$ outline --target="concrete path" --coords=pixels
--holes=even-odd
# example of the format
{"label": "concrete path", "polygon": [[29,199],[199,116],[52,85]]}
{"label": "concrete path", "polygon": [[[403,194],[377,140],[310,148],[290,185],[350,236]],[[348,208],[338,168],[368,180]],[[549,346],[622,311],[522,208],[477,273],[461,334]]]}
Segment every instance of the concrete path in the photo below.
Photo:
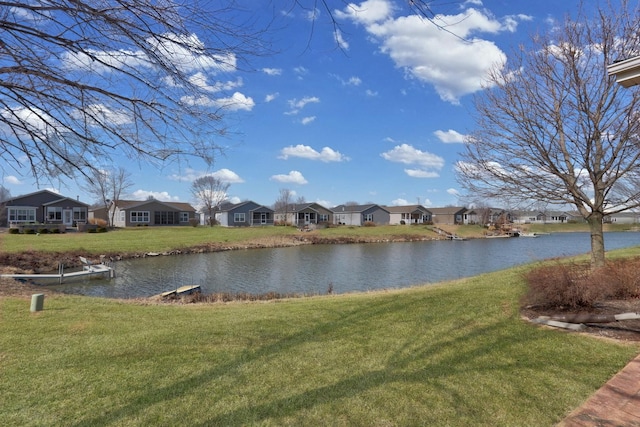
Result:
{"label": "concrete path", "polygon": [[582,406],[572,412],[569,416],[559,423],[557,427],[611,427],[615,426],[634,427],[640,427],[640,355],[634,359],[585,402]]}

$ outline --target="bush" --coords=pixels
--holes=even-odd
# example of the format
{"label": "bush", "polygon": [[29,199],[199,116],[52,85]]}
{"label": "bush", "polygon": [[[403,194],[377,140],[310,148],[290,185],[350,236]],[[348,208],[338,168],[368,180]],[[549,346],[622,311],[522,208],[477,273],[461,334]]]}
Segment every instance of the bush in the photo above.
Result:
{"label": "bush", "polygon": [[97,228],[89,228],[85,231],[88,233],[97,233]]}
{"label": "bush", "polygon": [[372,221],[368,221],[364,222],[363,226],[366,227],[375,227],[376,225],[376,223]]}
{"label": "bush", "polygon": [[551,308],[576,308],[593,306],[596,302],[613,299],[621,299],[638,298],[640,294],[640,258],[612,261],[608,261],[604,267],[592,271],[588,263],[561,263],[535,268],[526,274],[528,290],[523,299],[523,305],[543,306]]}
{"label": "bush", "polygon": [[49,233],[49,229],[45,228],[43,228],[39,230],[39,233],[42,234],[47,234]]}
{"label": "bush", "polygon": [[19,234],[19,229],[17,228],[11,228],[8,230],[9,234]]}
{"label": "bush", "polygon": [[31,228],[25,228],[24,230],[24,234],[36,234],[36,233],[35,229]]}
{"label": "bush", "polygon": [[60,229],[57,227],[53,228],[52,227],[49,231],[50,233],[55,234],[60,234]]}
{"label": "bush", "polygon": [[105,233],[107,232],[107,228],[105,227],[98,227],[96,230],[97,233]]}
{"label": "bush", "polygon": [[199,220],[194,218],[193,218],[189,220],[189,224],[193,227],[198,227],[199,223]]}

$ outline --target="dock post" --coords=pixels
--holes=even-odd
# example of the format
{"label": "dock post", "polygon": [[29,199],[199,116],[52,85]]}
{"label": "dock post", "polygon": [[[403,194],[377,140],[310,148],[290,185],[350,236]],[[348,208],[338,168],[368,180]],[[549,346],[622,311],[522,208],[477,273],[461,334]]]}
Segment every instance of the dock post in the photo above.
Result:
{"label": "dock post", "polygon": [[32,295],[30,311],[33,312],[41,311],[43,310],[44,298],[44,294],[34,294]]}
{"label": "dock post", "polygon": [[62,284],[64,275],[64,265],[63,263],[59,263],[59,272],[58,270],[59,277],[59,284]]}

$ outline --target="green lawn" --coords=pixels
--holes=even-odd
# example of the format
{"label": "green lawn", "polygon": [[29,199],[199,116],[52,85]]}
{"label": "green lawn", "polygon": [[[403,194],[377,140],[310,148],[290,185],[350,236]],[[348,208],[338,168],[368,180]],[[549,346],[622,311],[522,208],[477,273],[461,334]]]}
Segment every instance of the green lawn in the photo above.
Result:
{"label": "green lawn", "polygon": [[[127,426],[131,425],[398,426],[424,425],[453,426],[552,426],[575,408],[640,351],[639,345],[626,345],[534,326],[519,319],[518,300],[523,290],[522,267],[445,284],[384,292],[327,296],[271,302],[200,305],[155,305],[73,296],[45,296],[45,311],[30,314],[28,298],[0,298],[0,425]],[[624,251],[638,255],[639,249]]]}
{"label": "green lawn", "polygon": [[160,252],[206,244],[211,242],[235,244],[245,242],[276,243],[280,239],[293,236],[308,237],[312,235],[326,236],[330,238],[341,237],[356,237],[385,240],[400,236],[410,236],[431,238],[437,236],[428,226],[341,227],[318,230],[310,233],[302,232],[294,227],[218,227],[134,227],[110,231],[106,233],[77,233],[29,235],[4,233],[0,234],[0,250],[13,253],[34,250],[53,252],[76,250],[82,250],[89,254],[97,254],[107,252]]}

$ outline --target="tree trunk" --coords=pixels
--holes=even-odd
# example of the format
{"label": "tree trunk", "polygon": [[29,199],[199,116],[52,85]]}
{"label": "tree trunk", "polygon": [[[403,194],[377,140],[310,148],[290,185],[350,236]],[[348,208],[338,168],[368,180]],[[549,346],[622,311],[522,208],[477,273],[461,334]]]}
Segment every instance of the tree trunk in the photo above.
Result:
{"label": "tree trunk", "polygon": [[588,217],[588,222],[590,230],[591,246],[591,267],[592,269],[605,266],[605,252],[603,230],[603,213],[594,212]]}

